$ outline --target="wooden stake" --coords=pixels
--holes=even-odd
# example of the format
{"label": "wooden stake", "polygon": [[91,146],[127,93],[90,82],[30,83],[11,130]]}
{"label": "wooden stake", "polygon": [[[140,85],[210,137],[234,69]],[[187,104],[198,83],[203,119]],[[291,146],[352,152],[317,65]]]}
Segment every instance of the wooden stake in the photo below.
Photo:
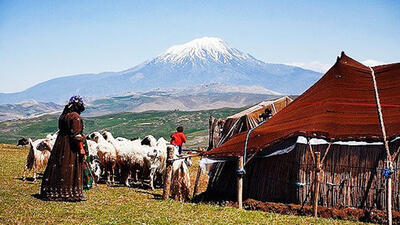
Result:
{"label": "wooden stake", "polygon": [[[241,209],[243,208],[243,204],[242,200],[243,194],[243,176],[238,174],[237,179],[237,190],[238,204],[238,208]],[[238,159],[238,170],[240,171],[244,169],[244,161],[243,156],[239,156]]]}
{"label": "wooden stake", "polygon": [[174,151],[174,147],[170,146],[168,146],[167,149],[167,157],[166,166],[167,164],[166,170],[164,174],[164,182],[163,195],[163,199],[166,200],[169,198],[170,190],[171,186],[172,172],[172,168]]}
{"label": "wooden stake", "polygon": [[[200,166],[199,166],[195,182],[193,194],[193,199],[198,192],[198,184],[200,179],[201,173],[202,172]],[[200,161],[202,158],[201,156]]]}
{"label": "wooden stake", "polygon": [[314,217],[317,217],[318,205],[319,191],[320,187],[319,180],[319,173],[321,169],[320,158],[320,152],[315,152],[315,172],[314,185],[314,189],[313,206],[313,213]]}
{"label": "wooden stake", "polygon": [[[388,219],[387,223],[390,225],[392,225],[392,179],[390,175],[387,179],[387,188],[386,192],[387,206],[387,215]],[[391,168],[391,165],[389,160],[387,163],[387,168]]]}

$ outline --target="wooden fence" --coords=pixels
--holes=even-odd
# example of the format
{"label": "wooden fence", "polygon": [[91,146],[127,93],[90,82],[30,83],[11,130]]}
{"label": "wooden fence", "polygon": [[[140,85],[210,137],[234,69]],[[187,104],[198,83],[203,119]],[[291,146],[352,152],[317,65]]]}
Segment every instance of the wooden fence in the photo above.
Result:
{"label": "wooden fence", "polygon": [[[327,154],[325,162],[322,166],[322,171],[320,175],[320,187],[318,205],[330,207],[346,207],[386,209],[385,185],[387,180],[381,175],[384,168],[385,150],[383,145],[350,146],[346,145],[332,145],[330,150]],[[246,174],[243,181],[243,199],[251,198],[255,200],[312,205],[315,176],[315,164],[307,145],[297,143],[295,149],[286,154],[269,157],[255,157],[245,166]],[[207,190],[207,195],[213,199],[223,199],[236,201],[237,191],[236,178],[237,160],[214,164]],[[398,154],[393,160],[394,171],[392,187],[393,207],[394,211],[400,211],[399,181],[400,175],[399,171],[400,167]],[[314,152],[321,152],[321,159],[328,145],[316,145],[312,147]],[[397,150],[398,143],[392,143],[390,149]]]}

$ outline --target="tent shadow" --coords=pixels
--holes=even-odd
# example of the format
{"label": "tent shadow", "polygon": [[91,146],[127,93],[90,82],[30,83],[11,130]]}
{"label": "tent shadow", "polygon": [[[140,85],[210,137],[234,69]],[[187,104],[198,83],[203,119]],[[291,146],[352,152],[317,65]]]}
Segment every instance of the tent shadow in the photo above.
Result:
{"label": "tent shadow", "polygon": [[154,196],[153,197],[153,199],[158,200],[162,200],[162,195],[160,194],[154,193],[149,191],[143,190],[139,189],[141,190],[137,190],[135,191],[140,193],[147,194]]}
{"label": "tent shadow", "polygon": [[31,195],[31,196],[39,200],[46,201],[43,197],[43,196],[38,193],[34,194]]}
{"label": "tent shadow", "polygon": [[42,177],[37,177],[36,181],[32,178],[34,177],[26,177],[25,180],[21,177],[16,177],[13,179],[18,180],[24,182],[28,182],[29,184],[33,184],[37,182],[37,181],[42,179]]}

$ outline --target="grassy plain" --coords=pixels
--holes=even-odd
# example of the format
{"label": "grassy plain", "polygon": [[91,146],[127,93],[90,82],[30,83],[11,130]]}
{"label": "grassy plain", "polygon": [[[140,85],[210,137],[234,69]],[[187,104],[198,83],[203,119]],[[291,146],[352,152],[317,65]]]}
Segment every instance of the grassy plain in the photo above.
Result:
{"label": "grassy plain", "polygon": [[[166,201],[160,200],[162,189],[151,191],[142,187],[129,188],[120,186],[110,187],[102,184],[86,192],[87,201],[78,203],[58,202],[46,202],[35,197],[39,193],[40,179],[35,182],[20,180],[23,166],[28,152],[27,148],[16,147],[12,145],[0,144],[0,171],[1,175],[0,184],[0,224],[51,224],[55,223],[80,224],[354,224],[350,221],[346,221],[322,219],[315,219],[311,217],[292,216],[255,211],[238,210],[236,208],[205,204],[184,203],[171,200]],[[191,169],[192,182],[196,174],[197,168],[197,159]],[[205,175],[202,176],[201,189],[205,190]]]}

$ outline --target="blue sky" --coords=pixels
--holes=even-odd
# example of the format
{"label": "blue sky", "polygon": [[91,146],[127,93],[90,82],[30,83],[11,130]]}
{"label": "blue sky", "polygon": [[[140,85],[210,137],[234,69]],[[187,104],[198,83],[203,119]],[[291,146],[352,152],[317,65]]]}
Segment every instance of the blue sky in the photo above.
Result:
{"label": "blue sky", "polygon": [[293,64],[321,71],[331,66],[342,50],[357,60],[383,63],[400,62],[400,1],[233,1],[69,1],[0,1],[0,92],[11,92],[20,91],[41,82],[52,78],[74,74],[119,71],[132,67],[159,54],[172,45],[184,43],[193,39],[205,36],[214,36],[222,38],[232,46],[266,62]]}

